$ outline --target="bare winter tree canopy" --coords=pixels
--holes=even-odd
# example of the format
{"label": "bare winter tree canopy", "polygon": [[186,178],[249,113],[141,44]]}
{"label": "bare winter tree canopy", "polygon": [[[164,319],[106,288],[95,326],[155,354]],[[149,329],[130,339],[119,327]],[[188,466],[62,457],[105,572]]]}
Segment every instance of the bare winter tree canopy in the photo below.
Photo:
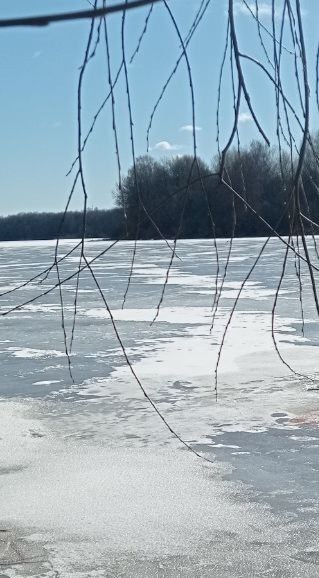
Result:
{"label": "bare winter tree canopy", "polygon": [[[95,263],[123,240],[134,239],[130,269],[123,293],[123,308],[132,282],[139,239],[144,236],[161,239],[170,252],[165,279],[153,321],[157,319],[164,299],[172,267],[178,257],[178,239],[190,228],[195,210],[198,230],[205,225],[205,235],[213,241],[215,265],[211,328],[213,332],[232,254],[234,237],[248,225],[267,236],[249,272],[242,280],[220,342],[213,387],[217,398],[219,365],[226,336],[243,289],[261,260],[271,237],[276,237],[283,247],[282,270],[278,281],[272,309],[272,339],[280,360],[296,375],[300,375],[283,357],[277,344],[274,319],[288,261],[293,260],[300,299],[300,315],[303,319],[303,284],[310,284],[315,310],[319,316],[318,278],[319,256],[316,235],[318,231],[319,169],[318,125],[313,121],[319,113],[319,39],[306,37],[305,19],[311,19],[312,4],[295,0],[273,0],[268,2],[239,0],[200,0],[194,9],[191,0],[128,0],[118,3],[94,0],[90,9],[68,13],[0,19],[0,28],[6,28],[7,36],[16,27],[35,28],[51,25],[70,26],[72,21],[87,20],[87,37],[79,70],[75,100],[76,134],[76,151],[68,175],[72,180],[57,231],[57,240],[51,266],[11,290],[16,296],[15,305],[0,314],[5,317],[55,290],[59,295],[62,332],[69,373],[72,380],[71,352],[76,340],[77,308],[82,271],[88,270],[95,284],[97,295],[105,308],[126,362],[140,389],[169,431],[185,446],[198,456],[203,457],[172,428],[149,395],[132,364],[94,267]],[[91,261],[86,254],[90,192],[94,163],[88,169],[87,150],[99,127],[107,108],[111,124],[105,128],[113,142],[113,150],[105,150],[105,161],[116,166],[117,180],[113,189],[117,207],[121,209],[121,235],[105,246]],[[201,128],[198,119],[201,113],[197,85],[197,62],[191,49],[195,36],[201,34],[201,27],[209,27],[216,2],[223,13],[223,46],[212,44],[214,50],[202,55],[207,61],[207,84],[215,69],[215,101],[211,103],[210,118],[216,129],[216,146],[205,153],[203,162],[199,144]],[[157,96],[154,101],[136,102],[133,89],[134,74],[141,74],[135,66],[143,52],[146,40],[152,39],[152,27],[165,16],[167,27],[162,33],[174,38],[172,62],[167,62],[167,78],[157,80]],[[189,123],[181,128],[191,139],[191,154],[183,155],[178,146],[163,140],[152,146],[152,131],[163,106],[169,101],[170,87],[183,69],[183,98],[188,100]],[[80,240],[67,254],[59,255],[59,242],[75,195],[82,198]],[[85,111],[86,79],[93,63],[98,63],[98,72],[106,81],[105,93],[94,113]],[[75,278],[73,322],[69,329],[65,322],[63,286]],[[128,45],[127,36],[132,14],[138,11],[143,14],[143,26],[138,30],[134,48]],[[64,278],[60,264],[78,249],[79,258],[72,274]],[[217,238],[223,231],[230,237],[226,262],[220,262]],[[19,289],[35,282],[42,283],[43,292],[35,291],[26,302],[19,299]],[[181,4],[192,16],[191,24],[186,32],[180,25],[176,8]],[[241,33],[240,21],[244,14],[250,35],[255,39],[253,51]],[[145,110],[145,132],[135,123],[136,107]],[[248,122],[252,132],[252,144],[248,145],[241,135]],[[124,146],[119,118],[126,119],[126,142]],[[120,63],[114,60],[114,41],[120,46]],[[154,160],[159,151],[173,156],[162,161]],[[123,147],[129,147],[129,162],[123,160]],[[262,99],[268,103],[268,119],[263,113]],[[161,55],[154,50],[154,71]],[[223,229],[222,218],[227,213],[227,227]],[[152,70],[147,70],[151,82]],[[256,83],[263,88],[256,91]]]}

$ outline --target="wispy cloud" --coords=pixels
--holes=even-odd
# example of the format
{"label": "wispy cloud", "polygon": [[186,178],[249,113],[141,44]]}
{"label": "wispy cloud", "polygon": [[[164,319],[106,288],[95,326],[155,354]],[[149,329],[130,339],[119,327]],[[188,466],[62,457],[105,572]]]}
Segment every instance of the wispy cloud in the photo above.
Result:
{"label": "wispy cloud", "polygon": [[35,59],[39,58],[41,56],[42,52],[43,51],[39,50],[37,51],[36,51],[32,54],[32,58]]}
{"label": "wispy cloud", "polygon": [[250,113],[244,112],[243,112],[239,114],[238,118],[238,122],[241,123],[246,123],[252,121],[252,117]]}
{"label": "wispy cloud", "polygon": [[[247,2],[247,6],[243,3],[241,1],[237,1],[235,4],[236,11],[243,14],[248,15],[252,12],[256,17],[256,6],[254,2]],[[266,2],[258,2],[258,17],[271,17],[272,13],[272,9],[271,5]],[[275,12],[277,17],[278,11]]]}
{"label": "wispy cloud", "polygon": [[[235,9],[237,13],[241,13],[247,16],[252,14],[257,17],[256,2],[248,2],[244,3],[240,0],[235,1]],[[265,17],[268,18],[272,16],[272,7],[271,3],[264,1],[266,2],[258,2],[258,17],[261,18]],[[277,5],[275,8],[275,18],[280,18],[283,13],[282,8]],[[306,17],[307,11],[302,8],[301,14]],[[286,17],[287,15],[287,9],[286,11]]]}
{"label": "wispy cloud", "polygon": [[190,125],[185,125],[181,127],[180,126],[180,131],[189,132],[193,132],[195,128],[195,133],[196,132],[198,132],[202,130],[202,128],[201,126],[195,125],[195,127],[193,125],[189,124]]}
{"label": "wispy cloud", "polygon": [[153,150],[165,151],[165,152],[181,150],[182,146],[177,144],[173,144],[167,141],[161,141],[157,143],[154,145]]}

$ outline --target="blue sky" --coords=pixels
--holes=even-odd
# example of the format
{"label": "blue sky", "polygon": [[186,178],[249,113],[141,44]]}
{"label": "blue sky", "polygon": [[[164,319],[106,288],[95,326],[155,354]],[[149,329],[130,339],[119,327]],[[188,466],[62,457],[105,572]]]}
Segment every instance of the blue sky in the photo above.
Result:
{"label": "blue sky", "polygon": [[[13,29],[0,31],[1,60],[0,157],[1,215],[25,211],[62,210],[68,196],[72,180],[64,176],[76,153],[77,80],[89,28],[89,22],[56,24],[42,29]],[[178,39],[164,6],[156,5],[141,50],[129,70],[136,151],[137,156],[146,152],[146,131],[153,106],[169,73],[173,67],[180,50]],[[189,47],[196,100],[196,116],[198,153],[210,163],[216,153],[216,111],[218,76],[226,31],[225,0],[213,0]],[[150,136],[151,154],[156,157],[192,153],[192,114],[186,65],[183,60],[156,114]],[[106,106],[85,153],[85,173],[88,185],[89,205],[107,209],[113,205],[112,193],[117,179],[110,106]],[[84,133],[108,89],[105,54],[101,43],[96,59],[89,65],[83,88],[83,117]],[[247,66],[246,73],[254,104],[264,127],[272,141],[275,136],[274,96],[269,83],[252,66]],[[88,7],[87,0],[12,0],[1,6],[0,17],[79,9]],[[121,77],[116,89],[116,111],[123,174],[131,164],[129,128],[124,77]],[[317,0],[303,0],[302,4],[310,69],[314,70],[319,18],[319,4]],[[236,22],[242,49],[261,59],[256,34],[246,10],[240,0],[236,4]],[[170,0],[170,5],[184,35],[188,29],[201,0]],[[146,8],[130,13],[127,17],[126,38],[127,54],[130,55],[135,46],[147,13]],[[121,59],[120,30],[121,16],[114,15],[108,18],[114,75]],[[229,79],[226,73],[222,101],[222,142],[226,140],[233,116]],[[240,119],[241,140],[245,144],[258,135],[243,101]],[[283,78],[292,101],[297,102],[292,59],[284,59]],[[263,22],[270,26],[270,0],[260,3]],[[318,129],[317,114],[312,90],[312,129]],[[75,196],[72,208],[81,208],[82,196],[79,190]],[[275,0],[279,10],[282,0]]]}

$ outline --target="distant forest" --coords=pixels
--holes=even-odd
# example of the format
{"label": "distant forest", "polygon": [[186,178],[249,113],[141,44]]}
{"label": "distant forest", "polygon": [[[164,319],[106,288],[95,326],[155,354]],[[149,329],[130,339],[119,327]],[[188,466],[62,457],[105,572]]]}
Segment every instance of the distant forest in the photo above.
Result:
{"label": "distant forest", "polygon": [[[228,182],[241,198],[219,183],[218,172],[219,158],[209,166],[199,158],[195,164],[193,157],[185,155],[157,161],[150,156],[138,157],[135,168],[131,167],[114,192],[115,208],[107,210],[88,210],[86,221],[86,238],[99,237],[113,239],[147,239],[158,238],[162,235],[168,238],[195,238],[241,236],[264,236],[269,234],[269,230],[250,208],[255,211],[281,234],[289,234],[289,216],[293,215],[294,207],[291,200],[291,176],[294,159],[284,152],[278,157],[274,150],[255,140],[240,152],[233,150],[228,153],[226,165]],[[83,217],[81,211],[71,211],[66,214],[61,227],[62,213],[23,213],[0,218],[0,241],[43,239],[53,239],[59,236],[65,238],[79,238],[82,234]],[[311,214],[312,221],[319,222],[319,194],[318,190],[319,176],[318,162],[319,152],[319,136],[313,138],[315,150],[307,151],[303,172],[303,193],[300,199],[301,210],[305,216],[305,228],[309,233],[307,215]]]}
{"label": "distant forest", "polygon": [[[0,217],[0,241],[29,240],[39,240],[56,239],[58,235],[62,238],[81,238],[82,234],[83,214],[79,211],[69,211],[66,215],[61,229],[60,229],[63,213],[55,213],[51,212],[39,213],[34,212],[30,213],[21,213],[4,217]],[[96,209],[87,211],[86,226],[86,237],[105,237],[114,239],[121,238],[124,229],[123,224],[123,214],[122,210],[118,208],[107,210],[100,210]]]}

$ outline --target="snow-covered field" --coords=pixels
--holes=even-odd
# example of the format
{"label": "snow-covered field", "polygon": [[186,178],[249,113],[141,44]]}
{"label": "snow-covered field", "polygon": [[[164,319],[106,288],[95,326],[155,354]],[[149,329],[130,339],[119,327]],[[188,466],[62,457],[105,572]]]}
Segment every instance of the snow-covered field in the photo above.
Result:
{"label": "snow-covered field", "polygon": [[[36,281],[0,298],[0,312],[39,295],[38,299],[1,318],[0,443],[0,576],[60,578],[140,577],[319,577],[318,500],[319,394],[316,390],[318,370],[317,353],[319,329],[304,268],[304,298],[305,332],[302,336],[298,284],[292,256],[280,294],[275,321],[276,336],[281,354],[300,376],[293,375],[280,360],[274,348],[271,333],[271,308],[285,248],[276,240],[271,240],[256,270],[244,287],[221,353],[218,375],[218,399],[215,395],[215,368],[220,344],[235,297],[263,241],[259,239],[237,239],[234,246],[213,329],[211,311],[215,287],[216,258],[212,241],[180,241],[158,318],[153,323],[171,253],[163,242],[139,242],[132,280],[124,308],[122,303],[129,273],[133,243],[121,243],[93,264],[132,366],[143,386],[170,426],[183,440],[213,463],[201,460],[179,443],[151,407],[125,361],[108,314],[88,272],[82,272],[75,335],[71,356],[73,384],[65,357],[58,291],[39,297],[57,281],[54,269],[42,285]],[[52,263],[54,242],[0,243],[1,293],[10,290]],[[64,284],[63,295],[68,342],[72,329],[75,277]],[[73,254],[59,265],[62,278],[77,270],[77,254]],[[229,241],[219,241],[220,274],[224,268]],[[108,245],[96,240],[86,244],[91,258]],[[60,257],[77,243],[67,240],[60,245]]]}

